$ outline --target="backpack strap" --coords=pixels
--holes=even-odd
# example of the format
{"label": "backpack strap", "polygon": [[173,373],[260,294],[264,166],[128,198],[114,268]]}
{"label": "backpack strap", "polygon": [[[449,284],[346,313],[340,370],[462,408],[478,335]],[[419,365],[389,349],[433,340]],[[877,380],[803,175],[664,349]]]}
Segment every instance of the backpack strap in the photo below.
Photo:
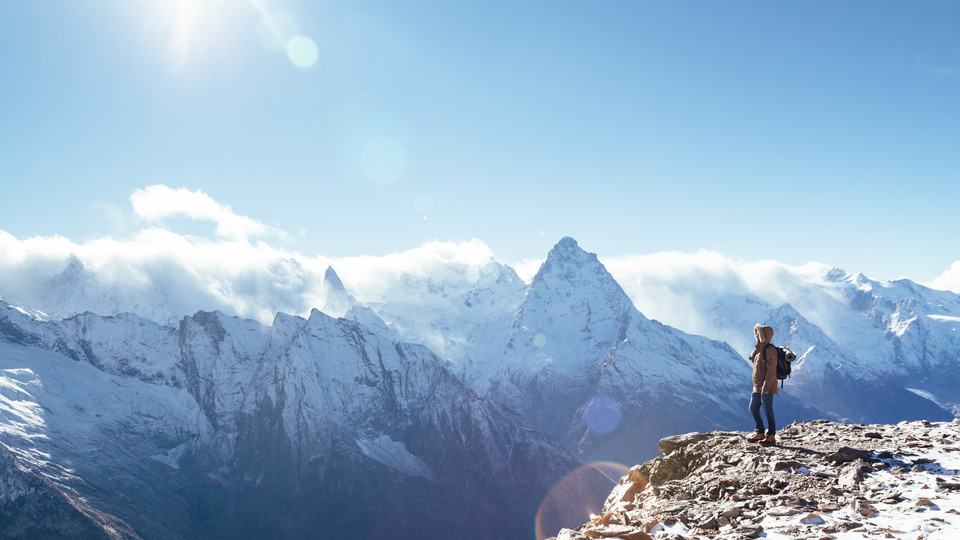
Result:
{"label": "backpack strap", "polygon": [[764,379],[766,378],[767,370],[768,369],[766,357],[766,352],[769,347],[773,347],[772,343],[768,343],[764,348],[762,354],[762,371]]}
{"label": "backpack strap", "polygon": [[766,363],[766,351],[771,347],[773,347],[776,351],[776,346],[771,343],[769,343],[765,346],[763,354],[764,356],[764,360]]}
{"label": "backpack strap", "polygon": [[[777,350],[777,347],[771,343],[768,343],[764,349],[764,361],[766,361],[765,357],[767,348],[772,347],[776,348]],[[784,379],[780,379],[780,387],[782,390],[784,382]],[[779,360],[779,350],[778,352],[778,362]]]}

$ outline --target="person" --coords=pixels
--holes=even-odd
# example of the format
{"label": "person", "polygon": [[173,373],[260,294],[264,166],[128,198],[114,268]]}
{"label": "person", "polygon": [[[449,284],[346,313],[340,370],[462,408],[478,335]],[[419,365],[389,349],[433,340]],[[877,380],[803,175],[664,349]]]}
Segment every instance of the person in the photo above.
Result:
{"label": "person", "polygon": [[[771,343],[774,332],[773,327],[757,324],[754,328],[754,332],[757,343],[755,349],[750,358],[753,364],[752,378],[753,386],[749,408],[756,423],[756,433],[747,439],[752,442],[758,442],[764,445],[772,445],[776,444],[775,436],[776,426],[773,408],[773,397],[778,393],[777,368],[777,350]],[[763,407],[767,422],[766,432],[760,412],[761,405]]]}

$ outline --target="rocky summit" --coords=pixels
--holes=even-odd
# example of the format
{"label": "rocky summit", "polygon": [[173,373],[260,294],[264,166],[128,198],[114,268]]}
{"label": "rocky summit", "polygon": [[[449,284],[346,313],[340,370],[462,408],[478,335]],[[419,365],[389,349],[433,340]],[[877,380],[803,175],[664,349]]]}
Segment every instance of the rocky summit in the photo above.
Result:
{"label": "rocky summit", "polygon": [[951,422],[904,422],[894,425],[858,425],[818,420],[791,424],[779,432],[777,446],[764,446],[746,441],[750,433],[718,431],[671,436],[658,442],[662,456],[630,469],[607,498],[601,512],[579,528],[560,530],[556,540],[579,540],[605,538],[632,540],[688,538],[787,538],[824,540],[850,538],[960,538],[960,418]]}

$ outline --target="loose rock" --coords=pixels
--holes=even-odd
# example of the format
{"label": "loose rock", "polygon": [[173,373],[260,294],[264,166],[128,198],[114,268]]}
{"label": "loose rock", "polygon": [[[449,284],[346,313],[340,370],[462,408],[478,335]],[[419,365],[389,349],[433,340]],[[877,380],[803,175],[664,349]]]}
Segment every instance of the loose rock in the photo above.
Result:
{"label": "loose rock", "polygon": [[[920,498],[912,505],[902,504],[920,490],[930,489],[947,494],[960,488],[956,471],[936,474],[947,469],[927,457],[923,450],[912,449],[927,441],[960,440],[960,423],[933,423],[924,427],[915,422],[892,426],[856,426],[825,421],[795,423],[782,430],[781,446],[761,447],[745,440],[751,433],[714,432],[685,434],[661,440],[659,447],[665,455],[630,469],[608,497],[602,515],[618,516],[616,522],[598,519],[572,530],[560,531],[557,540],[582,540],[592,538],[663,539],[670,538],[756,538],[764,532],[801,539],[830,539],[835,534],[858,530],[877,538],[892,534],[903,538],[901,531],[877,530],[873,520],[889,510],[917,516],[917,526],[934,523],[930,518],[956,510],[941,511],[932,498]],[[920,428],[931,435],[922,440],[912,435]],[[883,483],[870,479],[877,475],[886,475]],[[864,522],[850,520],[851,512]]]}

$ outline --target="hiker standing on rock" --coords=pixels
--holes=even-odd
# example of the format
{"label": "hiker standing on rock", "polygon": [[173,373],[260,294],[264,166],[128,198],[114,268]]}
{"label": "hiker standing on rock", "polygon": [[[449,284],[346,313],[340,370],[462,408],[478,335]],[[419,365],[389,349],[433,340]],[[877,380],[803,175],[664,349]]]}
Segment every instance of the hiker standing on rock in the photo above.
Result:
{"label": "hiker standing on rock", "polygon": [[[756,433],[747,439],[752,442],[759,442],[765,445],[772,445],[776,443],[775,438],[776,427],[773,409],[773,397],[778,393],[777,364],[777,350],[771,343],[774,332],[773,327],[757,324],[754,328],[755,337],[757,342],[755,349],[750,358],[753,364],[753,388],[749,408],[756,422]],[[764,410],[767,420],[766,434],[760,412],[761,404]]]}

